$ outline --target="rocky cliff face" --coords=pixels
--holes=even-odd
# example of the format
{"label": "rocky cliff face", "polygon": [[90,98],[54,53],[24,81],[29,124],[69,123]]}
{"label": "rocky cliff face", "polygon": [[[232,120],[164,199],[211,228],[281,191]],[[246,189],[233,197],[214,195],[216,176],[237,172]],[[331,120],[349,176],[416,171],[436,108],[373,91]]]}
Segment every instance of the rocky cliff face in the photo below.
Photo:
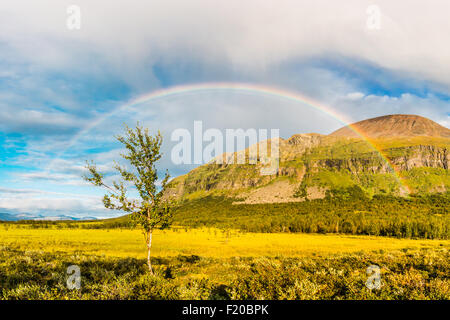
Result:
{"label": "rocky cliff face", "polygon": [[[340,170],[347,170],[352,173],[357,174],[362,172],[379,173],[387,173],[393,170],[404,171],[422,167],[448,169],[450,164],[450,156],[449,149],[443,147],[439,147],[431,145],[420,145],[418,146],[410,146],[398,148],[394,148],[390,150],[383,150],[388,156],[389,162],[384,159],[376,152],[365,157],[360,157],[356,156],[348,159],[327,159],[317,160],[314,166],[319,167]],[[389,156],[390,153],[395,154],[402,154],[399,156]]]}
{"label": "rocky cliff face", "polygon": [[[365,139],[345,136],[341,134],[346,130],[339,130],[329,136],[314,134],[299,134],[285,140],[280,138],[280,164],[276,174],[269,176],[260,175],[261,164],[209,164],[201,166],[187,174],[173,180],[170,194],[177,197],[193,197],[216,193],[239,198],[248,203],[257,203],[299,201],[324,197],[328,190],[339,190],[355,186],[370,194],[386,194],[403,195],[410,192],[442,192],[450,190],[450,175],[449,171],[450,159],[450,139],[440,134],[438,137],[412,134],[408,136],[381,137],[375,138],[369,142]],[[396,130],[404,134],[404,127],[411,126],[411,115],[401,121],[395,115],[393,123],[401,124]],[[393,119],[382,119],[383,123],[391,123]],[[435,134],[437,126],[432,126],[431,134]],[[374,123],[360,127],[372,128]]]}
{"label": "rocky cliff face", "polygon": [[437,168],[449,169],[450,161],[450,154],[448,148],[442,148],[430,145],[419,145],[421,146],[407,147],[403,148],[401,151],[405,153],[405,155],[397,157],[392,157],[391,162],[400,170],[410,170],[414,168],[424,167]]}

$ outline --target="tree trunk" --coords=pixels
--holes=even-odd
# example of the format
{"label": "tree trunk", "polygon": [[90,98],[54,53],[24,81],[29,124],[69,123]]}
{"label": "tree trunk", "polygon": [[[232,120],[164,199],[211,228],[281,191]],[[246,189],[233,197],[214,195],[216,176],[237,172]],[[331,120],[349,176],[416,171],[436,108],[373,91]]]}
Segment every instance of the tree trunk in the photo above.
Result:
{"label": "tree trunk", "polygon": [[154,274],[153,271],[151,263],[151,254],[152,236],[152,230],[150,230],[149,233],[147,247],[148,249],[147,262],[149,270],[152,275]]}

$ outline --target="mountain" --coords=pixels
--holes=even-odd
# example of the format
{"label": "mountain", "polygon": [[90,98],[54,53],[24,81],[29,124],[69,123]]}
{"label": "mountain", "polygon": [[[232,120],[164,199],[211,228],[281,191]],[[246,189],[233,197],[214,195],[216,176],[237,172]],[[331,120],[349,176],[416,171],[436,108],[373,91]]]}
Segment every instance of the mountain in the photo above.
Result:
{"label": "mountain", "polygon": [[[329,135],[311,134],[297,134],[287,139],[279,139],[280,153],[279,167],[275,174],[269,176],[259,174],[263,164],[225,164],[209,163],[196,168],[187,174],[176,178],[171,183],[167,195],[180,199],[191,199],[214,195],[230,197],[241,203],[261,203],[294,202],[361,192],[369,196],[380,194],[399,196],[411,194],[437,193],[450,191],[450,130],[428,119],[413,115],[390,115],[357,122],[351,126],[364,133],[366,140],[347,127],[342,128]],[[245,155],[248,160],[249,149],[245,149]]]}
{"label": "mountain", "polygon": [[0,221],[16,221],[23,220],[46,221],[80,221],[93,220],[97,220],[97,218],[93,217],[83,217],[79,218],[70,216],[63,215],[51,216],[47,216],[39,215],[37,216],[29,214],[22,214],[0,213]]}
{"label": "mountain", "polygon": [[[450,138],[450,129],[444,127],[429,119],[415,115],[405,115],[397,114],[395,115],[388,115],[365,120],[356,123],[350,126],[364,134],[364,136],[372,138],[387,137],[406,137],[425,136]],[[359,138],[358,134],[348,126],[346,126],[332,133],[331,136],[342,137],[352,137]]]}
{"label": "mountain", "polygon": [[63,215],[60,215],[56,216],[46,216],[34,218],[31,220],[42,221],[78,221],[93,220],[97,220],[97,218],[93,217],[83,217],[79,218],[70,216]]}
{"label": "mountain", "polygon": [[0,213],[0,221],[16,221],[20,219],[15,215],[13,215],[6,213]]}

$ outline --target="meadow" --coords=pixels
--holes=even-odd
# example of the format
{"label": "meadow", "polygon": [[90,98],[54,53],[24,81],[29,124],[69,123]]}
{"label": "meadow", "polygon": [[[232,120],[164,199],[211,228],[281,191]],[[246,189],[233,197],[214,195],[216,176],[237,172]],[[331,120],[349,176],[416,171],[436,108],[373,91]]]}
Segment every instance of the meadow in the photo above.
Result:
{"label": "meadow", "polygon": [[[25,224],[0,224],[0,297],[4,299],[446,299],[450,299],[449,256],[450,240],[402,239],[383,237],[328,234],[276,233],[250,233],[234,230],[179,228],[156,232],[154,239],[153,260],[156,276],[149,275],[147,271],[143,237],[139,230],[118,228],[104,229],[65,228],[55,224],[42,229]],[[77,265],[81,268],[82,286],[80,290],[69,290],[66,285],[66,270],[69,265]],[[381,270],[382,287],[378,290],[370,290],[365,286],[368,276],[365,271],[369,265],[378,265]]]}
{"label": "meadow", "polygon": [[[322,256],[334,253],[348,253],[364,251],[416,249],[441,247],[447,249],[450,245],[450,240],[406,239],[400,239],[384,237],[325,234],[279,233],[249,233],[232,230],[222,230],[214,228],[191,229],[183,228],[176,228],[171,230],[155,231],[155,239],[152,249],[153,256],[164,257],[183,255],[194,255],[212,258],[251,257],[265,256],[270,257],[282,256],[287,257]],[[61,252],[75,254],[79,253],[101,255],[109,257],[127,257],[141,259],[146,258],[146,247],[141,232],[136,229],[80,229],[76,228],[66,229],[51,228],[47,229],[0,225],[0,243],[4,247],[33,251],[54,253]]]}
{"label": "meadow", "polygon": [[[179,228],[214,228],[224,230],[238,230],[242,232],[267,233],[306,233],[363,235],[393,237],[397,238],[450,239],[450,193],[427,195],[412,195],[408,198],[383,195],[370,198],[365,197],[358,188],[349,188],[344,190],[334,191],[325,198],[307,201],[290,203],[256,204],[239,204],[237,199],[224,196],[214,195],[183,201],[175,207],[173,225]],[[23,221],[6,223],[12,226],[26,225],[32,228],[70,228],[99,229],[130,228],[132,223],[127,215],[118,218],[95,221],[82,222],[74,221],[57,222],[53,221]]]}
{"label": "meadow", "polygon": [[[149,275],[146,263],[146,248],[143,235],[140,230],[132,227],[128,216],[100,221],[25,221],[0,223],[0,298],[5,299],[446,299],[450,299],[450,235],[449,194],[403,198],[377,196],[370,199],[357,197],[358,190],[350,189],[325,199],[293,203],[242,205],[233,204],[233,199],[215,196],[187,201],[176,207],[174,224],[171,229],[155,231],[152,249],[153,264],[156,276]],[[69,290],[66,284],[67,267],[73,265],[81,267],[81,290]],[[367,268],[372,265],[380,266],[382,288],[370,290],[366,286]]]}

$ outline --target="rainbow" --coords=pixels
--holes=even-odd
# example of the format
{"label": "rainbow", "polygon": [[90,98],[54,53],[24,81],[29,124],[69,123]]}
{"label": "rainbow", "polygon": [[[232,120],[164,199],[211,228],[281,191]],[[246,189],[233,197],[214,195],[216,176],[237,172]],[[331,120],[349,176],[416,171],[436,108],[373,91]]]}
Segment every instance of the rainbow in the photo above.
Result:
{"label": "rainbow", "polygon": [[[78,141],[78,140],[107,119],[116,114],[129,108],[133,108],[147,102],[159,99],[191,93],[197,93],[217,91],[226,91],[247,92],[255,94],[261,94],[275,97],[309,106],[322,112],[332,117],[347,126],[369,144],[382,158],[388,165],[398,181],[410,192],[409,188],[392,163],[374,143],[352,124],[353,121],[338,113],[331,108],[311,98],[292,91],[265,85],[245,83],[213,82],[215,83],[203,83],[175,86],[156,90],[133,99],[105,114],[92,122],[84,128],[72,138],[66,148],[59,153],[55,158],[55,160],[59,158]],[[54,160],[52,161],[47,168],[52,169]]]}

